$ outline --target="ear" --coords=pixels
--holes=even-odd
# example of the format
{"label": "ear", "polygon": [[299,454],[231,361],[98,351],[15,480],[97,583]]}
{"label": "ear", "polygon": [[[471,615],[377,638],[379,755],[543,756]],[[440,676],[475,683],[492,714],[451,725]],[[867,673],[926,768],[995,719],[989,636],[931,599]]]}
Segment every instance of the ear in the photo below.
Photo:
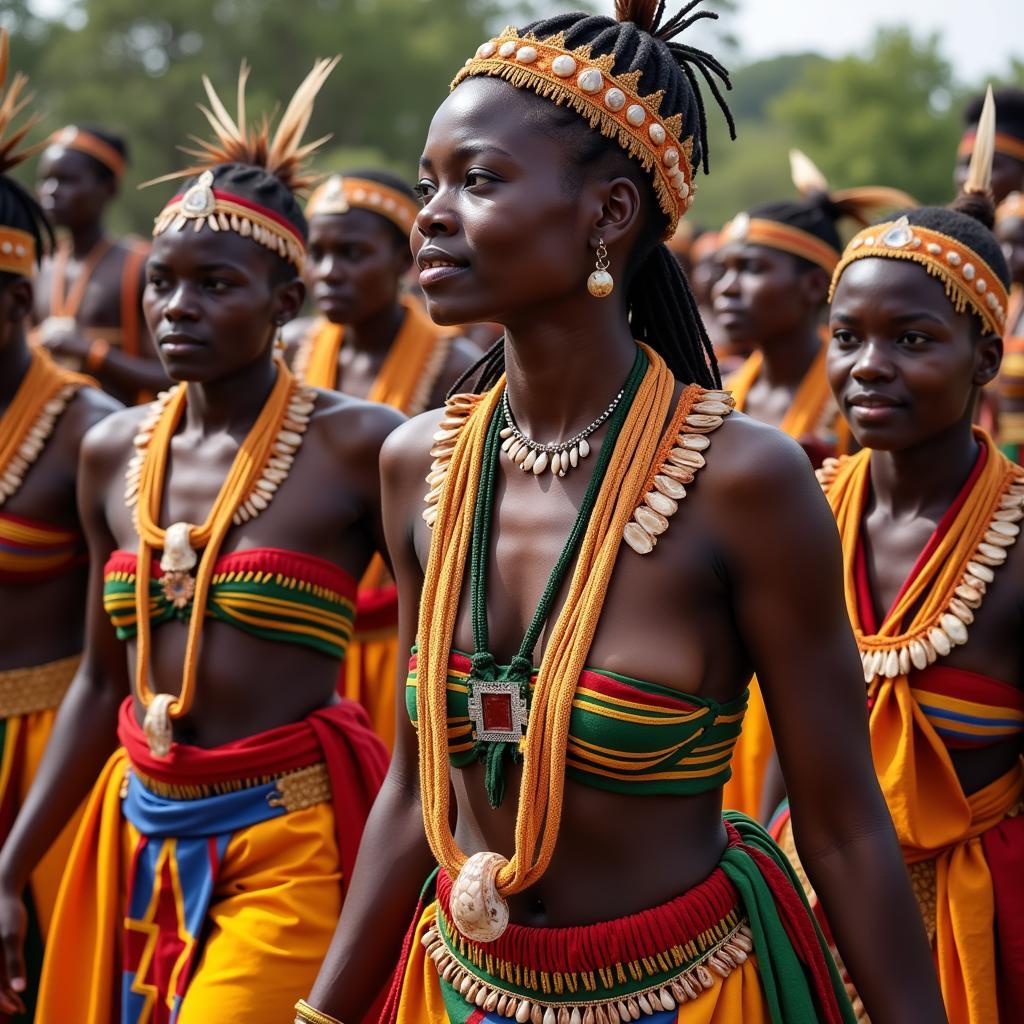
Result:
{"label": "ear", "polygon": [[33,286],[29,278],[19,277],[14,280],[3,289],[3,300],[0,306],[0,313],[6,321],[16,325],[21,325],[32,314],[34,305],[34,295]]}
{"label": "ear", "polygon": [[619,177],[610,181],[595,183],[598,211],[593,221],[589,243],[594,249],[602,239],[608,249],[631,245],[634,237],[639,228],[641,203],[639,193],[634,182],[625,177]]}
{"label": "ear", "polygon": [[989,333],[981,335],[975,346],[975,370],[972,382],[979,387],[984,387],[994,380],[999,371],[1003,356],[1003,339],[999,336]]}
{"label": "ear", "polygon": [[277,285],[274,290],[272,308],[272,317],[275,323],[282,325],[291,321],[299,316],[304,306],[306,295],[306,286],[303,280],[297,276],[291,280]]}
{"label": "ear", "polygon": [[830,282],[830,277],[821,268],[815,267],[800,273],[799,278],[799,293],[809,307],[818,308],[826,304]]}

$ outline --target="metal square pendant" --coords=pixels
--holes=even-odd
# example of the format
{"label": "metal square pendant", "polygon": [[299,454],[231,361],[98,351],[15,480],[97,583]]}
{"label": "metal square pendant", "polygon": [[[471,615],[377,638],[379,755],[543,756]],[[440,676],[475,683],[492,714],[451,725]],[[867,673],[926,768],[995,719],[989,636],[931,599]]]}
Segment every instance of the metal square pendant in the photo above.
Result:
{"label": "metal square pendant", "polygon": [[474,740],[481,742],[501,742],[518,744],[527,729],[528,715],[526,700],[520,693],[520,684],[516,682],[469,680],[471,696],[468,701],[468,712],[473,724]]}

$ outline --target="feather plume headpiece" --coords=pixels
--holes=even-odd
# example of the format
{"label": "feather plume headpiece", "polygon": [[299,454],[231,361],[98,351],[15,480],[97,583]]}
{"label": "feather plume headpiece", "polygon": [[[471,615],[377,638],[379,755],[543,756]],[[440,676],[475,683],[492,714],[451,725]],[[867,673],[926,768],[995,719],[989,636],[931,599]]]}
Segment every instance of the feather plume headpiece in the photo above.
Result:
{"label": "feather plume headpiece", "polygon": [[278,213],[247,198],[214,187],[214,168],[232,162],[264,169],[295,194],[307,190],[318,178],[306,170],[306,160],[330,138],[330,134],[304,144],[302,140],[312,115],[315,98],[341,58],[337,57],[317,60],[289,102],[272,135],[270,118],[265,116],[256,126],[247,124],[245,91],[250,69],[243,61],[238,81],[236,117],[231,116],[207,76],[202,77],[210,106],[198,105],[216,136],[212,141],[190,136],[196,148],[181,147],[182,151],[196,159],[193,165],[153,180],[142,187],[199,174],[198,180],[185,192],[174,197],[155,220],[154,236],[171,229],[182,230],[191,222],[195,230],[231,231],[253,239],[302,269],[306,246],[298,230]]}
{"label": "feather plume headpiece", "polygon": [[39,120],[39,114],[30,114],[18,128],[14,127],[15,122],[34,98],[34,93],[26,93],[29,78],[20,72],[15,74],[9,86],[6,85],[9,66],[9,33],[5,30],[0,30],[0,174],[5,174],[48,145],[46,139],[24,149],[19,149],[24,139]]}
{"label": "feather plume headpiece", "polygon": [[[792,181],[798,193],[805,198],[820,197],[827,202],[836,219],[848,217],[863,225],[869,224],[869,214],[877,209],[913,207],[918,205],[915,199],[907,193],[894,188],[871,186],[832,191],[825,176],[807,155],[794,148],[789,155]],[[823,239],[794,225],[768,217],[753,217],[741,212],[723,231],[724,241],[740,241],[781,250],[809,261],[831,275],[840,260],[841,252]]]}
{"label": "feather plume headpiece", "polygon": [[[38,115],[32,113],[15,128],[15,124],[33,98],[33,94],[27,92],[28,78],[17,72],[8,86],[7,79],[9,68],[9,34],[0,28],[0,175],[4,175],[48,144],[46,139],[31,146],[20,148],[26,136],[38,121]],[[26,277],[31,276],[36,259],[36,240],[29,232],[7,225],[0,225],[0,271]]]}

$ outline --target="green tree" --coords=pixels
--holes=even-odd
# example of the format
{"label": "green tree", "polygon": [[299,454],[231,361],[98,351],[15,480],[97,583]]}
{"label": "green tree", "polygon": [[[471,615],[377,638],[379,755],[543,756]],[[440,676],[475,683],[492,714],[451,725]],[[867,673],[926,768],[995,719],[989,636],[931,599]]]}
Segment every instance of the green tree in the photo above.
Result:
{"label": "green tree", "polygon": [[[195,104],[205,100],[200,79],[206,73],[232,110],[239,63],[246,57],[253,68],[249,92],[249,119],[270,111],[294,89],[317,55],[343,54],[343,60],[319,97],[309,137],[331,133],[332,141],[321,162],[328,168],[350,166],[352,162],[380,161],[411,177],[431,117],[457,68],[504,21],[522,21],[534,13],[530,3],[495,0],[313,0],[307,3],[283,3],[278,0],[171,0],[141,5],[135,0],[76,0],[60,23],[33,21],[46,38],[33,52],[27,39],[22,46],[50,129],[71,121],[93,122],[123,133],[131,146],[131,166],[115,220],[116,226],[146,233],[154,211],[173,185],[139,193],[133,186],[183,165],[187,159],[175,149],[191,134],[206,134],[205,123]],[[24,25],[32,15],[24,0],[16,0]]]}
{"label": "green tree", "polygon": [[917,40],[905,29],[880,30],[867,55],[852,55],[828,62],[809,64],[792,86],[769,105],[769,114],[788,130],[836,186],[878,184],[903,188],[925,203],[943,203],[951,199],[953,166],[959,133],[959,96],[949,62],[941,55],[938,36]]}

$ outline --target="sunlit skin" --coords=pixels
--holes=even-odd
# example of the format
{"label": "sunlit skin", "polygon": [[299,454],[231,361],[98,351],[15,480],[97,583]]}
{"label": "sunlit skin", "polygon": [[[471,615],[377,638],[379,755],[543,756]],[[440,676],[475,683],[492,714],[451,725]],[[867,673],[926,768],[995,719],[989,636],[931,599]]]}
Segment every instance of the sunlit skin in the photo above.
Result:
{"label": "sunlit skin", "polygon": [[[401,283],[412,264],[407,240],[386,219],[368,210],[354,209],[344,214],[317,215],[310,218],[307,275],[316,309],[332,323],[346,325],[346,339],[339,356],[339,390],[360,397],[367,397],[401,328],[406,313],[399,301]],[[432,408],[441,405],[450,384],[472,364],[478,355],[464,340],[455,342],[427,404]],[[310,328],[310,321],[296,321],[294,329],[286,332],[293,350]]]}
{"label": "sunlit skin", "polygon": [[[52,222],[69,233],[71,252],[64,280],[65,295],[71,292],[89,254],[105,235],[103,221],[109,204],[117,197],[117,186],[113,178],[102,173],[90,155],[59,145],[50,145],[40,157],[37,178],[38,199]],[[46,343],[55,356],[80,363],[87,357],[93,337],[102,335],[103,329],[120,330],[122,314],[122,279],[127,250],[123,244],[117,242],[94,269],[77,312],[78,328],[48,334]],[[166,386],[167,380],[153,350],[146,330],[141,331],[139,358],[128,355],[112,347],[102,368],[92,370],[106,389],[129,404],[135,402],[138,390],[156,391]],[[38,324],[50,316],[53,281],[53,262],[46,260],[37,276],[32,317]]]}
{"label": "sunlit skin", "polygon": [[[722,701],[740,693],[755,666],[765,683],[781,749],[791,773],[802,844],[834,911],[845,953],[862,968],[877,1020],[938,1020],[937,995],[921,985],[910,1002],[892,992],[866,939],[881,932],[860,915],[874,900],[853,899],[848,876],[894,880],[882,902],[900,904],[900,945],[891,956],[916,960],[907,970],[927,978],[927,951],[871,766],[865,726],[856,737],[845,723],[865,718],[859,665],[842,604],[834,526],[800,449],[786,437],[738,414],[715,435],[715,455],[651,560],[621,551],[588,658],[590,664]],[[652,201],[630,178],[603,170],[567,187],[566,147],[557,134],[534,127],[545,102],[496,80],[469,79],[446,98],[433,119],[419,168],[424,204],[411,240],[429,313],[438,322],[497,321],[505,326],[508,394],[518,422],[530,436],[544,440],[569,437],[600,413],[628,373],[635,351],[626,316],[624,282],[604,301],[592,298],[585,287],[599,238],[607,244],[613,277],[627,264]],[[648,796],[638,800],[567,782],[557,849],[542,880],[509,900],[513,922],[539,926],[585,925],[656,906],[707,876],[723,849],[720,791],[684,798]],[[401,668],[396,743],[391,769],[367,827],[342,921],[309,1002],[341,1019],[360,1020],[394,960],[424,880],[434,863],[426,845],[418,796],[416,736],[405,713]],[[501,459],[496,484],[488,613],[491,652],[503,663],[516,651],[578,510],[590,473],[534,478]],[[382,456],[387,534],[399,588],[401,649],[414,643],[418,600],[432,536],[420,516],[437,413],[414,418],[391,437]],[[498,811],[487,803],[481,765],[453,773],[458,843],[464,851],[512,851],[519,770],[508,772],[508,795]],[[468,593],[465,587],[453,630],[453,647],[473,650]],[[567,583],[556,600],[551,625],[565,597]],[[536,664],[548,639],[544,634],[533,656]],[[837,783],[847,798],[834,800]]]}
{"label": "sunlit skin", "polygon": [[[278,325],[294,318],[304,301],[305,285],[266,249],[231,232],[168,232],[155,239],[147,271],[145,313],[167,375],[190,386],[186,412],[172,441],[159,523],[203,522],[211,508],[242,442],[254,423],[274,383],[273,341]],[[63,704],[37,781],[0,859],[0,925],[5,936],[25,926],[18,896],[25,878],[56,827],[74,809],[115,744],[115,712],[134,681],[135,643],[121,643],[102,607],[102,569],[114,549],[137,550],[138,537],[123,495],[125,469],[145,408],[115,414],[90,433],[83,447],[80,501],[90,554],[87,612],[89,626],[83,666]],[[394,410],[322,391],[293,466],[269,508],[253,521],[228,531],[222,553],[266,546],[305,553],[328,560],[359,579],[375,550],[382,549],[378,457],[383,439],[402,419]],[[211,748],[306,718],[309,713],[336,700],[337,661],[310,649],[256,637],[224,623],[205,621],[195,706],[175,726],[176,741]],[[152,631],[151,682],[157,692],[180,691],[187,625],[175,620]],[[144,709],[136,697],[134,714],[141,723]]]}
{"label": "sunlit skin", "polygon": [[[1024,162],[1004,153],[998,151],[994,154],[990,187],[997,205],[1012,192],[1024,190]],[[959,156],[954,171],[954,185],[958,194],[962,191],[968,175],[970,155]]]}
{"label": "sunlit skin", "polygon": [[719,275],[712,288],[713,305],[716,322],[733,344],[760,349],[764,358],[763,371],[748,395],[744,410],[751,416],[776,426],[782,422],[805,375],[821,348],[818,324],[827,295],[828,279],[823,270],[806,266],[790,254],[769,247],[734,241],[721,246],[716,255]]}
{"label": "sunlit skin", "polygon": [[[865,258],[849,265],[840,279],[831,308],[828,371],[832,388],[859,444],[872,448],[871,493],[862,523],[876,615],[883,617],[937,525],[969,474],[979,451],[970,425],[977,394],[998,372],[1002,349],[1000,338],[982,332],[976,315],[955,312],[939,281],[911,262]],[[970,629],[968,644],[955,648],[943,663],[1021,686],[1024,661],[1024,547],[1016,545],[988,591]],[[978,750],[949,752],[966,793],[976,792],[1008,771],[1021,754],[1020,738]]]}

